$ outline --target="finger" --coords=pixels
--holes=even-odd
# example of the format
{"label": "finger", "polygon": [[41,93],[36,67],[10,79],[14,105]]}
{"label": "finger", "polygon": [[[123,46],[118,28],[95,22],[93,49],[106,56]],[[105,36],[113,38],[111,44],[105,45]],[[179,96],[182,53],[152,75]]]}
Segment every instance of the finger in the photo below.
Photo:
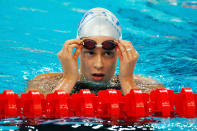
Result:
{"label": "finger", "polygon": [[[130,41],[126,41],[122,40],[125,44],[126,43],[128,55],[130,59],[137,58],[138,58],[139,54],[138,53],[135,49],[131,42]],[[130,49],[131,49],[131,50],[130,51]]]}
{"label": "finger", "polygon": [[131,45],[132,44],[129,43],[125,44],[125,45],[128,56],[129,59],[132,60],[134,56],[134,53],[132,52],[134,52],[132,47],[131,46]]}
{"label": "finger", "polygon": [[75,44],[79,44],[77,45],[81,44],[82,40],[78,39],[70,39],[72,40],[67,40],[66,43],[68,45]]}
{"label": "finger", "polygon": [[124,60],[124,58],[127,59],[128,57],[126,49],[124,45],[124,43],[118,43],[119,48],[123,57]]}
{"label": "finger", "polygon": [[73,44],[72,45],[68,45],[68,52],[69,56],[72,56],[73,48],[79,48],[80,46],[81,45]]}
{"label": "finger", "polygon": [[116,47],[116,49],[118,56],[120,60],[121,62],[123,58],[123,57],[119,48],[120,47]]}
{"label": "finger", "polygon": [[115,49],[116,49],[117,53],[118,56],[121,61],[123,58],[122,54],[118,45],[119,41],[115,40],[114,41],[116,45],[117,45]]}
{"label": "finger", "polygon": [[119,42],[120,44],[120,41],[118,40],[114,40],[116,46],[117,44],[117,47]]}
{"label": "finger", "polygon": [[132,49],[132,50],[136,56],[137,53],[138,55],[138,53],[134,47],[132,43],[130,45]]}
{"label": "finger", "polygon": [[133,58],[137,59],[139,56],[139,54],[134,47],[132,43],[131,42],[130,46],[132,49]]}
{"label": "finger", "polygon": [[[129,60],[132,60],[133,58],[133,54],[132,50],[127,50],[127,52]],[[126,48],[129,49],[130,49],[130,47]]]}
{"label": "finger", "polygon": [[62,49],[64,53],[67,52],[68,52],[68,46],[71,45],[75,44],[80,45],[82,42],[82,40],[78,39],[70,39],[72,40],[67,40],[64,44],[63,49]]}
{"label": "finger", "polygon": [[62,58],[62,50],[58,52],[57,54],[58,60],[61,56]]}
{"label": "finger", "polygon": [[62,63],[62,58],[66,58],[66,53],[65,55],[61,49],[60,53],[59,51],[57,55],[59,61]]}
{"label": "finger", "polygon": [[77,48],[73,56],[75,60],[77,60],[82,50],[82,47],[78,47],[80,48]]}

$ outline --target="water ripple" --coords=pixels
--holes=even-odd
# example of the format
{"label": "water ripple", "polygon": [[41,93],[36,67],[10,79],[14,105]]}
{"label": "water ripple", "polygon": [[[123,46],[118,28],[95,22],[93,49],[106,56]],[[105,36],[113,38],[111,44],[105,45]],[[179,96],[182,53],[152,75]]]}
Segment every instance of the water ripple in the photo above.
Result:
{"label": "water ripple", "polygon": [[46,13],[49,11],[45,10],[44,10],[33,8],[19,7],[21,8],[17,8],[20,10],[27,11],[37,12]]}

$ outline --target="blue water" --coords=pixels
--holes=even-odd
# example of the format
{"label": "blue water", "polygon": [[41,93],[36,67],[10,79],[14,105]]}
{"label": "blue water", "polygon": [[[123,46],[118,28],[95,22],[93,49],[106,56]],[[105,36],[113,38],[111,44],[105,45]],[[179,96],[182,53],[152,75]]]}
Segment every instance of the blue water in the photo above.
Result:
{"label": "blue water", "polygon": [[[76,38],[76,32],[79,22],[85,11],[95,7],[101,7],[106,8],[113,12],[119,19],[122,26],[123,34],[123,39],[131,41],[140,55],[135,69],[135,73],[151,77],[163,83],[168,88],[178,92],[184,87],[190,87],[195,92],[197,92],[197,1],[193,0],[120,0],[74,0],[70,1],[62,0],[46,0],[42,1],[30,0],[27,1],[23,0],[0,0],[0,72],[0,92],[6,89],[10,89],[17,93],[24,92],[28,80],[33,78],[38,75],[49,72],[62,72],[61,66],[56,55],[61,49],[66,40]],[[183,128],[196,129],[197,124],[196,119],[183,119],[176,118],[172,119],[165,119],[166,123],[174,123],[175,127],[180,127],[176,125],[179,123],[182,127],[183,123],[190,123]],[[157,130],[163,126],[158,124],[153,126],[155,126]],[[167,129],[174,129],[171,124]],[[118,75],[118,67],[116,72]]]}

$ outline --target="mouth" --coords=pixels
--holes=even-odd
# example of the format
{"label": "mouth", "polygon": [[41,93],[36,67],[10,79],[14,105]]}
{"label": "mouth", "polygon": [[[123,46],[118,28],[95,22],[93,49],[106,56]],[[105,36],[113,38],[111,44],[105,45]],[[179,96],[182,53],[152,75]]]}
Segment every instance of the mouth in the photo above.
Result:
{"label": "mouth", "polygon": [[94,73],[93,75],[92,73],[92,78],[97,81],[99,81],[103,79],[105,75],[102,73]]}

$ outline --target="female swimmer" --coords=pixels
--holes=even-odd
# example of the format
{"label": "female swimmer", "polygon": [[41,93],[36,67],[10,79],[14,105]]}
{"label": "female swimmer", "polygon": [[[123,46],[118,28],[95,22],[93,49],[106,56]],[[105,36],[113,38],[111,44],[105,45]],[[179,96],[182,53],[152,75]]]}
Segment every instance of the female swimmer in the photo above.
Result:
{"label": "female swimmer", "polygon": [[[130,92],[131,89],[140,89],[144,92],[149,92],[154,89],[164,87],[163,84],[159,83],[153,79],[144,77],[140,75],[135,75],[133,74],[136,63],[139,55],[130,41],[122,40],[122,33],[120,24],[117,18],[109,11],[103,8],[93,8],[85,13],[85,14],[81,20],[77,32],[77,39],[67,40],[64,44],[63,48],[57,55],[62,66],[63,73],[50,73],[42,74],[29,81],[26,91],[35,89],[44,94],[51,93],[57,90],[64,90],[71,95],[73,92],[77,92],[81,89],[90,89],[90,91],[96,94],[98,91],[110,88],[121,90],[124,95]],[[114,75],[118,57],[119,59],[119,75]],[[78,57],[80,60],[80,72],[79,74],[78,67]],[[72,54],[74,48],[76,48],[75,52]]]}

